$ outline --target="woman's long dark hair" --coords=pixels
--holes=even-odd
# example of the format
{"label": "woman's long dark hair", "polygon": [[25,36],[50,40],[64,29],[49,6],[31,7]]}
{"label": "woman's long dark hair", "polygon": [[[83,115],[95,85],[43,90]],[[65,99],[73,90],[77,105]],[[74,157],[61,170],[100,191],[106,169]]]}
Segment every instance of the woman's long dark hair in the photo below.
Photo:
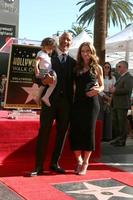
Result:
{"label": "woman's long dark hair", "polygon": [[83,42],[80,46],[78,50],[77,57],[77,64],[75,69],[77,73],[81,73],[79,72],[82,71],[84,67],[84,64],[83,59],[81,55],[81,51],[83,46],[86,46],[90,48],[91,53],[90,58],[88,62],[88,66],[90,67],[90,72],[96,74],[98,73],[98,67],[99,63],[98,65],[99,60],[96,54],[96,51],[92,43],[87,42]]}

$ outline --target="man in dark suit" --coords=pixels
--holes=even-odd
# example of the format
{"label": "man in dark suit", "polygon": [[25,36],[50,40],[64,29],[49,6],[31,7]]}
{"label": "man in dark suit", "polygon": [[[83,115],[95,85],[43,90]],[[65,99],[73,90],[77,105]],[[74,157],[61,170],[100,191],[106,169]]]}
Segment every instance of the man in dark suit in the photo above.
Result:
{"label": "man in dark suit", "polygon": [[[76,62],[73,58],[69,56],[68,51],[70,46],[72,42],[72,37],[71,33],[67,32],[65,32],[60,36],[59,41],[59,45],[58,47],[53,54],[51,58],[52,66],[53,70],[56,72],[57,76],[57,83],[55,88],[53,92],[50,97],[50,102],[51,106],[49,107],[42,102],[42,105],[40,115],[40,126],[38,134],[37,141],[36,153],[35,170],[29,175],[33,176],[37,176],[43,172],[43,164],[45,160],[50,134],[51,129],[53,124],[53,121],[56,120],[56,131],[57,129],[55,145],[50,165],[50,170],[52,170],[56,172],[57,173],[65,173],[64,169],[63,169],[59,166],[58,161],[60,157],[65,140],[66,134],[68,128],[71,108],[73,99],[73,69],[75,66]],[[47,85],[51,83],[53,83],[53,79],[50,75],[48,77],[44,79],[43,84]]]}
{"label": "man in dark suit", "polygon": [[112,100],[113,106],[112,112],[113,128],[113,135],[115,139],[109,143],[115,146],[125,146],[128,133],[128,129],[127,114],[129,107],[130,109],[131,104],[130,99],[133,87],[133,77],[128,71],[128,63],[125,61],[120,61],[117,65],[117,70],[120,75],[120,76],[117,81],[116,80],[115,86],[111,91],[113,94],[113,102]]}

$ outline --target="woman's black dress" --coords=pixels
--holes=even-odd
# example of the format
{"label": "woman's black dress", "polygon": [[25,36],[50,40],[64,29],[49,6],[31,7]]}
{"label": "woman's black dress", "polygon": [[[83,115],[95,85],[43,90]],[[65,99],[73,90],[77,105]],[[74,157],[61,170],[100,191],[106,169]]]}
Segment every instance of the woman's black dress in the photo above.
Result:
{"label": "woman's black dress", "polygon": [[88,90],[90,85],[91,88],[96,82],[96,77],[95,80],[93,75],[88,71],[75,76],[76,89],[74,101],[72,112],[70,127],[70,133],[69,137],[70,139],[70,143],[72,150],[77,150],[90,151],[95,150],[95,130],[96,122],[100,107],[99,104],[98,96],[91,97],[87,97],[86,94],[86,90]]}

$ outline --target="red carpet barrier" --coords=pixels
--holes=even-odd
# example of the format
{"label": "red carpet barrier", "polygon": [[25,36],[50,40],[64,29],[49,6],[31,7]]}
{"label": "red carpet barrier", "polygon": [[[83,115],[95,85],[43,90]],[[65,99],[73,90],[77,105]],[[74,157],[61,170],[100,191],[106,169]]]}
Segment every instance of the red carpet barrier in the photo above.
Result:
{"label": "red carpet barrier", "polygon": [[[2,165],[17,164],[21,165],[26,164],[30,167],[34,167],[35,151],[36,139],[38,131],[39,123],[39,119],[27,119],[27,117],[22,119],[7,119],[7,111],[0,111],[0,164]],[[95,151],[92,155],[92,160],[97,159],[100,157],[101,149],[100,150],[101,134],[102,126],[101,121],[97,121],[96,130],[96,149]],[[71,160],[74,159],[73,154],[70,149],[68,138],[66,138],[66,140],[62,154],[60,161],[61,163],[63,158],[63,164],[64,164]],[[48,150],[48,158],[45,160],[49,161],[51,153],[52,153],[54,144],[55,134],[55,124],[53,124],[50,142]]]}

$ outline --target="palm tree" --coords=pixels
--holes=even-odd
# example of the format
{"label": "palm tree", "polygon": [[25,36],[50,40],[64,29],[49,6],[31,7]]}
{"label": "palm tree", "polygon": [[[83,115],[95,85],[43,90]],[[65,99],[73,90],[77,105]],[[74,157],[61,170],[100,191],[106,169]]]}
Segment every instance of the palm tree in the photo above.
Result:
{"label": "palm tree", "polygon": [[72,26],[70,30],[67,30],[72,33],[73,37],[77,36],[78,35],[83,31],[85,31],[90,35],[92,36],[92,32],[86,28],[83,24],[76,23],[72,23]]}
{"label": "palm tree", "polygon": [[96,0],[95,10],[95,14],[94,29],[94,45],[96,49],[98,57],[99,57],[100,64],[103,65],[105,61],[105,47],[106,31],[106,20],[107,14],[106,16],[107,8],[107,0]]}
{"label": "palm tree", "polygon": [[[132,3],[128,0],[107,0],[107,15],[106,20],[107,28],[110,27],[111,22],[111,20],[114,26],[118,26],[120,25],[121,30],[123,26],[123,25],[127,25],[127,21],[129,20],[133,20],[133,16],[132,12],[133,8],[133,3]],[[82,24],[85,25],[86,22],[88,26],[91,22],[93,22],[95,18],[95,14],[96,0],[83,0],[79,2],[75,5],[79,5],[82,4],[82,5],[79,10],[80,11],[84,9],[85,8],[87,8],[87,10],[82,13],[78,18],[77,21]]]}

